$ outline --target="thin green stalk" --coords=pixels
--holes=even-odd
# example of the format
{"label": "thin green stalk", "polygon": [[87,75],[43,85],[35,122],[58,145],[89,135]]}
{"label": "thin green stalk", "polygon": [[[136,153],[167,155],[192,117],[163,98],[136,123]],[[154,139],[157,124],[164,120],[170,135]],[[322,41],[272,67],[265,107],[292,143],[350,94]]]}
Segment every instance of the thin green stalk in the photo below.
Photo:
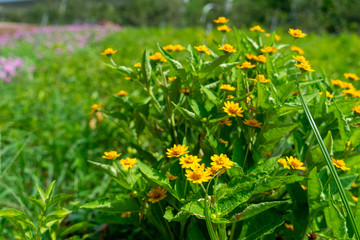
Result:
{"label": "thin green stalk", "polygon": [[297,80],[297,85],[299,93],[300,100],[304,110],[312,128],[317,140],[323,155],[325,157],[326,161],[327,164],[331,174],[334,179],[340,194],[341,199],[345,207],[345,209],[349,217],[357,240],[360,240],[360,234],[355,221],[355,218],[351,209],[349,202],[347,198],[339,177],[333,164],[329,153],[327,150],[325,145],[318,130],[314,120],[309,109],[306,104],[300,89],[299,78]]}
{"label": "thin green stalk", "polygon": [[232,225],[231,229],[230,240],[233,240],[234,239],[236,224],[236,222],[233,222]]}
{"label": "thin green stalk", "polygon": [[[165,218],[164,220],[165,222],[169,232],[171,236],[171,239],[174,239],[174,237],[170,227],[167,220]],[[165,214],[163,209],[160,203],[161,202],[158,202],[160,207],[161,213],[162,211],[162,216],[166,215]]]}
{"label": "thin green stalk", "polygon": [[218,240],[218,239],[214,230],[211,219],[209,214],[208,197],[208,193],[207,191],[211,182],[212,178],[209,182],[206,191],[203,185],[202,183],[201,185],[202,187],[205,191],[205,200],[204,204],[205,208],[205,216],[206,224],[208,231],[211,240]]}

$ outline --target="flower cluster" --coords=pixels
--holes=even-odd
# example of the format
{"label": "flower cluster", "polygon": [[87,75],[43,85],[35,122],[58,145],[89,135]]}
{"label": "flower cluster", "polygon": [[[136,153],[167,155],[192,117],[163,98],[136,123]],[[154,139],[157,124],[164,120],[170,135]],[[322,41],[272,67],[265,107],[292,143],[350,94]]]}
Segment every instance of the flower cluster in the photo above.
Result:
{"label": "flower cluster", "polygon": [[278,163],[282,164],[284,167],[285,168],[290,169],[290,166],[293,169],[301,170],[305,170],[307,169],[303,166],[303,162],[302,162],[298,159],[296,157],[290,156],[285,158],[287,159],[281,158],[278,159]]}

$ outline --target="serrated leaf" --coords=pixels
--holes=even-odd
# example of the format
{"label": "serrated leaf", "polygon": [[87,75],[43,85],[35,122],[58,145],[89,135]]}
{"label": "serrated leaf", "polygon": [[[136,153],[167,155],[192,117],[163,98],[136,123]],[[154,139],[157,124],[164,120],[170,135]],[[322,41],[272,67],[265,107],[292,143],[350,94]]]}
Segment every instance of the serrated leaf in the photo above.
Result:
{"label": "serrated leaf", "polygon": [[207,111],[206,110],[203,106],[204,105],[202,105],[195,100],[191,98],[187,98],[189,104],[191,108],[194,112],[195,114],[201,118],[207,117],[208,115]]}
{"label": "serrated leaf", "polygon": [[191,214],[187,211],[184,211],[182,210],[176,213],[176,215],[174,215],[173,210],[174,212],[174,208],[167,206],[165,212],[164,216],[163,216],[166,220],[170,222],[172,221],[179,222],[186,221],[186,219],[188,219]]}
{"label": "serrated leaf", "polygon": [[215,94],[209,89],[208,89],[205,87],[201,85],[201,90],[203,91],[210,101],[216,105],[218,105],[220,102],[216,94]]}
{"label": "serrated leaf", "polygon": [[219,56],[212,61],[208,62],[206,62],[201,66],[200,71],[200,78],[202,78],[209,74],[211,72],[215,69],[221,64],[227,60],[227,58],[229,58],[231,54],[230,53]]}
{"label": "serrated leaf", "polygon": [[131,198],[126,194],[121,194],[123,195],[119,195],[115,198],[111,198],[101,199],[91,202],[85,204],[80,207],[81,208],[91,209],[96,210],[103,212],[113,213],[132,212],[138,212],[140,209],[138,204],[137,201]]}

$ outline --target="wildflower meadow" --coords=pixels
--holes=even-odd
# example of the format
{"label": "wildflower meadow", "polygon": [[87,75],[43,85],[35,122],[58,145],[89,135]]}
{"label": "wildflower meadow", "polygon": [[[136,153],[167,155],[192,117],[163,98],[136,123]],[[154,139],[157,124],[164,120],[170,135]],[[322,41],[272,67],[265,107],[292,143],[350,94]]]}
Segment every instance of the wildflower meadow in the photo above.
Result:
{"label": "wildflower meadow", "polygon": [[[60,33],[49,28],[0,38],[4,57],[0,57],[1,120],[0,125],[0,204],[0,239],[179,239],[200,240],[249,239],[360,239],[359,173],[360,149],[360,86],[359,37],[354,35],[320,36],[294,28],[270,32],[259,24],[238,30],[229,19],[221,16],[213,20],[214,28],[210,33],[198,28],[180,29],[139,29],[99,26],[83,26],[61,27]],[[38,50],[28,47],[36,42]]]}

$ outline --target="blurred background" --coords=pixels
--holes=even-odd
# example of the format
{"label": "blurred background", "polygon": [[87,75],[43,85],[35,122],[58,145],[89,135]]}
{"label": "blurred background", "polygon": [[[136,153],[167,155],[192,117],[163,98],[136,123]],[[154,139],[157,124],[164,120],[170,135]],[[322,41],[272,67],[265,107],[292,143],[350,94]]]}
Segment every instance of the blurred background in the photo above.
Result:
{"label": "blurred background", "polygon": [[155,27],[169,26],[180,27],[190,27],[199,26],[203,27],[207,23],[218,16],[227,16],[231,21],[238,28],[255,24],[260,24],[271,30],[281,27],[285,28],[298,26],[307,31],[338,33],[342,31],[359,31],[360,13],[360,0],[240,0],[148,0],[69,0],[0,0],[0,21],[13,22],[24,22],[38,24],[46,22],[50,24],[64,24],[97,23],[105,21],[110,21],[120,25],[142,27],[146,26]]}

